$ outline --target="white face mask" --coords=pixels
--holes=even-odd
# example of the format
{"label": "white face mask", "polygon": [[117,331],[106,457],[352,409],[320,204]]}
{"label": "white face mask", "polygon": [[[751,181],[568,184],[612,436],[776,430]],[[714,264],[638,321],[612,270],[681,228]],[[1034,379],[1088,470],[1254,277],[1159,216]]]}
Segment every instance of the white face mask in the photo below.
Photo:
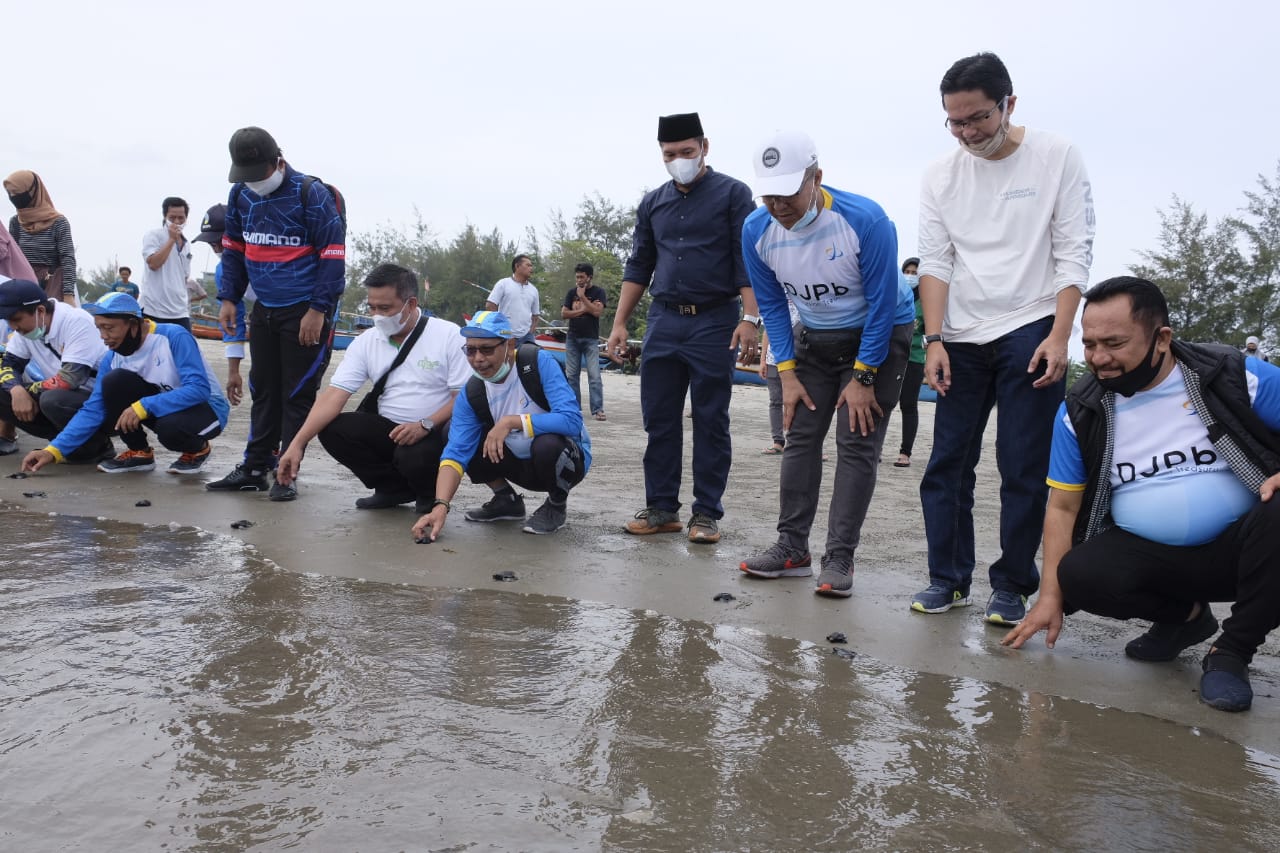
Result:
{"label": "white face mask", "polygon": [[391,315],[374,315],[372,319],[375,329],[389,337],[397,335],[401,332],[406,325],[404,317],[400,313]]}
{"label": "white face mask", "polygon": [[702,167],[703,159],[700,154],[699,157],[690,159],[684,158],[676,158],[665,163],[666,168],[671,177],[678,183],[687,186],[693,182]]}
{"label": "white face mask", "polygon": [[284,180],[285,174],[284,170],[279,168],[264,180],[253,182],[245,182],[246,187],[261,197],[265,197],[269,195],[279,188]]}
{"label": "white face mask", "polygon": [[1008,113],[1006,112],[996,133],[984,141],[973,145],[967,144],[961,136],[958,140],[963,149],[979,158],[988,158],[997,153],[1004,144],[1008,136],[1009,128]]}

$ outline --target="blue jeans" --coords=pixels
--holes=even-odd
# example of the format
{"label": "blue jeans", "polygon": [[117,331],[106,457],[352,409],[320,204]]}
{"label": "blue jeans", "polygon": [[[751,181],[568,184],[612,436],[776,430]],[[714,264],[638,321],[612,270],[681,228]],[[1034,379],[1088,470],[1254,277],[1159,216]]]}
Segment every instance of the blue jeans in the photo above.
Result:
{"label": "blue jeans", "polygon": [[1031,357],[1052,328],[1052,316],[1030,323],[988,344],[945,343],[951,370],[951,387],[945,396],[939,395],[935,408],[933,448],[920,488],[928,545],[929,581],[968,594],[975,563],[973,513],[976,472],[987,422],[993,405],[997,408],[996,455],[1001,478],[1000,557],[988,568],[991,588],[1030,596],[1039,586],[1039,574],[1034,558],[1041,540],[1048,490],[1046,479],[1054,418],[1065,392],[1065,379],[1039,390],[1031,386],[1040,373],[1026,373]]}
{"label": "blue jeans", "polygon": [[592,415],[603,411],[603,393],[598,349],[599,341],[595,338],[577,338],[571,335],[566,338],[565,351],[566,377],[581,407],[580,375],[582,363],[585,361],[588,380],[590,409]]}

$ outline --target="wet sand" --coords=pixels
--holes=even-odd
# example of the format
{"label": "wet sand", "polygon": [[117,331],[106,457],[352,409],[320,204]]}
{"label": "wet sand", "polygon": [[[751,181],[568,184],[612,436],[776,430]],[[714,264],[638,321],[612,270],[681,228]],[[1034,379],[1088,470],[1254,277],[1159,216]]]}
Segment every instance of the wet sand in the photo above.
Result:
{"label": "wet sand", "polygon": [[[568,527],[550,537],[522,534],[518,524],[479,525],[464,521],[461,510],[487,500],[488,489],[464,483],[449,522],[437,544],[416,545],[408,532],[416,517],[410,507],[370,512],[352,506],[367,491],[314,441],[302,469],[297,502],[274,505],[262,493],[212,494],[202,484],[223,475],[239,460],[248,424],[248,402],[233,410],[228,432],[218,439],[207,472],[197,477],[177,477],[162,472],[174,454],[159,451],[157,472],[109,476],[85,467],[61,465],[24,480],[0,479],[0,501],[30,510],[171,527],[192,526],[242,540],[270,561],[290,571],[447,589],[493,589],[505,594],[537,594],[600,603],[819,643],[833,630],[847,633],[850,650],[889,667],[982,680],[1044,697],[1059,697],[1149,715],[1280,756],[1280,670],[1274,637],[1253,662],[1254,709],[1238,716],[1217,712],[1197,702],[1200,648],[1169,664],[1141,664],[1124,658],[1123,643],[1147,627],[1079,615],[1070,618],[1055,650],[1045,650],[1041,637],[1021,653],[999,647],[1002,631],[981,623],[981,604],[987,597],[986,564],[998,555],[998,501],[992,425],[980,469],[976,511],[979,564],[973,591],[978,606],[932,617],[913,614],[907,608],[909,596],[926,584],[925,549],[917,488],[930,445],[933,405],[921,404],[921,427],[912,468],[894,469],[901,417],[894,413],[877,488],[857,557],[854,598],[842,601],[813,596],[811,578],[758,582],[739,574],[740,558],[773,542],[779,458],[758,455],[768,442],[767,393],[763,387],[736,385],[732,405],[735,461],[725,498],[724,539],[716,546],[692,545],[681,535],[631,537],[620,528],[643,503],[642,455],[646,439],[640,422],[638,377],[605,374],[606,423],[590,422],[595,462],[586,480],[570,497]],[[201,343],[219,374],[226,368],[219,344]],[[825,509],[820,511],[812,538],[817,551],[825,535]],[[0,476],[18,471],[20,454],[0,460]],[[507,567],[519,575],[515,583],[496,583],[491,574]],[[685,440],[684,518],[689,504],[688,444]],[[21,437],[23,453],[42,443]],[[252,528],[232,529],[232,521],[254,521]],[[712,600],[721,591],[737,598],[727,603]],[[823,507],[829,494],[830,465],[823,486]],[[27,491],[44,491],[48,497],[25,498]],[[1229,606],[1213,606],[1220,618]],[[530,512],[541,497],[529,496]]]}

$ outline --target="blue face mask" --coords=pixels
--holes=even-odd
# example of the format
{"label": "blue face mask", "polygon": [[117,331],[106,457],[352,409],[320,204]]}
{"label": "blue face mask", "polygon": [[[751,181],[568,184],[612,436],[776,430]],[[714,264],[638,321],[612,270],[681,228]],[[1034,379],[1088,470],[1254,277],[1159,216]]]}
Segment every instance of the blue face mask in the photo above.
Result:
{"label": "blue face mask", "polygon": [[919,276],[914,274],[903,274],[904,278],[913,290],[917,288],[919,283]]}
{"label": "blue face mask", "polygon": [[817,201],[815,197],[813,204],[807,212],[792,226],[790,230],[795,231],[802,230],[814,221],[817,217],[818,213]]}
{"label": "blue face mask", "polygon": [[40,315],[36,314],[37,320],[37,324],[32,331],[22,333],[23,337],[32,341],[39,341],[43,339],[45,334],[44,324],[44,320],[40,319]]}

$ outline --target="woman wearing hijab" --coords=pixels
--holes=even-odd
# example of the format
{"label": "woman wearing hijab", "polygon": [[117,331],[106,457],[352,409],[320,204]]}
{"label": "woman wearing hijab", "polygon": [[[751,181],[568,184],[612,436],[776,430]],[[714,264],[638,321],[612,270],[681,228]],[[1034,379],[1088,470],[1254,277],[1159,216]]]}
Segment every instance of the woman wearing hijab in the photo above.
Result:
{"label": "woman wearing hijab", "polygon": [[36,274],[35,280],[44,287],[50,297],[75,305],[76,258],[68,220],[55,209],[42,180],[31,170],[21,170],[13,173],[4,180],[4,187],[17,212],[10,221],[9,230]]}

